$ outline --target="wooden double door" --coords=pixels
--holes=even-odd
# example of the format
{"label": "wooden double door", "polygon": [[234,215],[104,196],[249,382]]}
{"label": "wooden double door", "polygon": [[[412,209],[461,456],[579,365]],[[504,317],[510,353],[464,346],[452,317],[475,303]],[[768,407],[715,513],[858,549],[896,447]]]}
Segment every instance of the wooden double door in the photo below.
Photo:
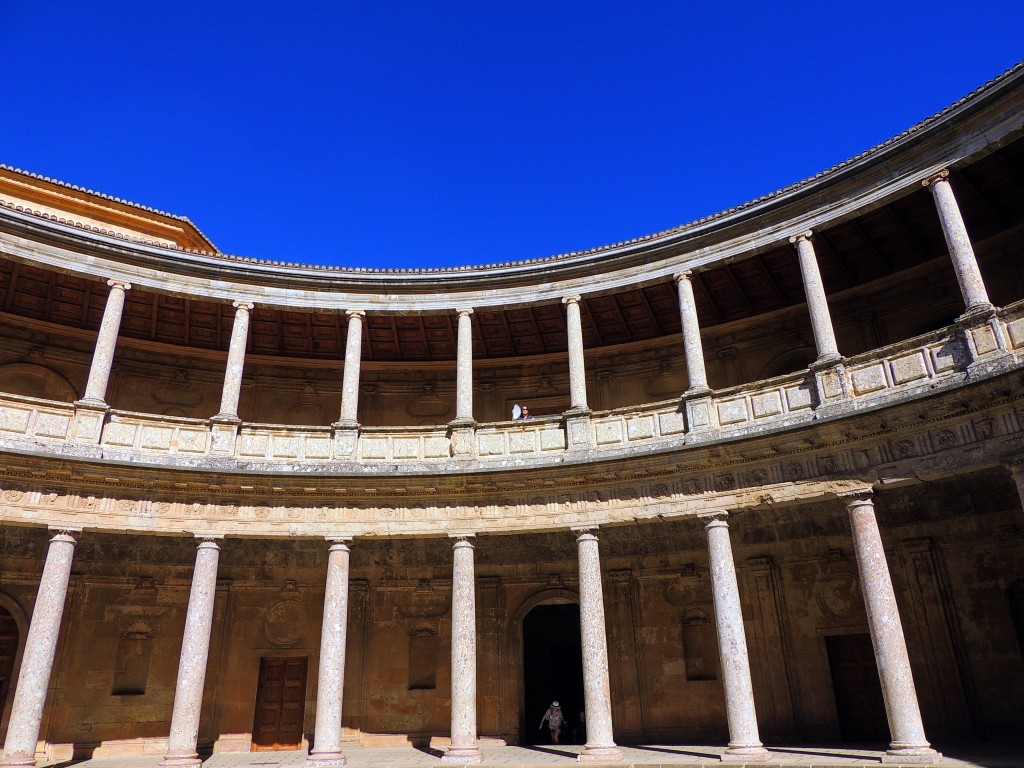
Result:
{"label": "wooden double door", "polygon": [[308,657],[262,657],[260,661],[259,677],[256,697],[252,747],[254,751],[299,749],[301,745],[303,734],[304,707],[306,691]]}

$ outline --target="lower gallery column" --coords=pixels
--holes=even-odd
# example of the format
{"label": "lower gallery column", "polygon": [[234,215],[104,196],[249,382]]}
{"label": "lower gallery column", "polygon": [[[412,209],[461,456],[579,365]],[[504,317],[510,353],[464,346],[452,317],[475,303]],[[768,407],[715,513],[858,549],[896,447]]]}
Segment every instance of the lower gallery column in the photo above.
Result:
{"label": "lower gallery column", "polygon": [[346,765],[346,759],[341,749],[342,731],[341,727],[347,630],[350,551],[346,543],[352,540],[348,537],[327,537],[330,543],[320,651],[314,747],[304,763],[304,768],[323,768]]}
{"label": "lower gallery column", "polygon": [[160,766],[200,766],[201,762],[196,751],[203,694],[210,642],[220,549],[215,540],[223,537],[204,535],[196,537],[199,541],[187,612],[171,721],[168,750]]}
{"label": "lower gallery column", "polygon": [[452,626],[451,655],[451,744],[442,759],[443,763],[462,763],[479,762],[483,759],[477,743],[476,698],[476,631],[475,598],[474,548],[469,540],[473,534],[455,534],[453,549]]}
{"label": "lower gallery column", "polygon": [[874,509],[871,491],[865,491],[846,498],[869,628],[875,655],[892,741],[883,762],[906,763],[935,763],[943,757],[926,740],[900,617]]}
{"label": "lower gallery column", "polygon": [[729,535],[726,511],[699,515],[706,521],[713,596],[724,686],[730,743],[720,759],[729,762],[765,761],[771,756],[763,746],[759,736],[737,579]]}
{"label": "lower gallery column", "polygon": [[55,529],[48,550],[27,637],[2,757],[0,757],[0,766],[35,766],[35,755],[48,686],[56,649],[76,542],[71,534],[79,531],[63,528]]}
{"label": "lower gallery column", "polygon": [[597,527],[572,528],[578,537],[580,615],[585,707],[587,726],[587,742],[577,759],[581,762],[606,762],[622,760],[622,754],[614,742],[609,676],[609,669],[598,539],[593,532]]}

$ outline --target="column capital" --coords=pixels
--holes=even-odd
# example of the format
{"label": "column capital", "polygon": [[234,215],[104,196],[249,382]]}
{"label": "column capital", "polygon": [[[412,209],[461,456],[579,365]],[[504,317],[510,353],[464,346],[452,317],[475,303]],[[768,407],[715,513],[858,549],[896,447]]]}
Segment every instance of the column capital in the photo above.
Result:
{"label": "column capital", "polygon": [[353,541],[353,536],[337,535],[329,535],[324,537],[326,542],[327,542],[331,545],[330,549],[334,549],[336,546],[348,549],[348,544]]}
{"label": "column capital", "polygon": [[457,547],[461,544],[472,546],[471,540],[476,538],[476,534],[471,532],[469,533],[451,533],[448,535],[449,539],[455,540],[453,546]]}
{"label": "column capital", "polygon": [[468,316],[474,314],[474,309],[471,307],[459,307],[455,309],[459,316]]}
{"label": "column capital", "polygon": [[729,517],[729,512],[724,510],[716,510],[706,512],[698,513],[697,518],[705,522],[705,527],[709,529],[713,527],[728,527],[727,521]]}
{"label": "column capital", "polygon": [[232,306],[237,309],[243,309],[249,311],[255,308],[253,302],[239,300],[233,302]]}
{"label": "column capital", "polygon": [[574,294],[572,295],[565,296],[561,299],[561,303],[566,305],[573,304],[579,304],[582,298],[580,294]]}
{"label": "column capital", "polygon": [[692,282],[695,271],[690,269],[686,269],[672,274],[672,278],[675,283],[678,284],[682,282]]}
{"label": "column capital", "polygon": [[76,536],[82,533],[82,527],[76,527],[64,525],[50,525],[47,530],[53,535],[50,541],[62,541],[69,542],[73,544],[77,544]]}
{"label": "column capital", "polygon": [[873,505],[873,498],[874,492],[873,487],[869,487],[853,489],[839,492],[836,496],[845,502],[848,508],[865,505]]}
{"label": "column capital", "polygon": [[807,231],[800,232],[794,235],[789,238],[789,242],[792,244],[796,244],[802,241],[808,241],[812,238],[813,234],[813,230],[805,230]]}
{"label": "column capital", "polygon": [[131,290],[132,286],[129,282],[119,279],[115,278],[111,278],[106,281],[106,284],[112,288],[119,288],[124,291]]}
{"label": "column capital", "polygon": [[349,309],[345,311],[345,316],[352,318],[363,318],[366,314],[365,310],[359,309]]}
{"label": "column capital", "polygon": [[219,542],[224,540],[224,534],[200,533],[193,533],[194,538],[197,542],[197,548],[202,549],[220,549]]}
{"label": "column capital", "polygon": [[949,175],[949,169],[943,169],[933,174],[922,181],[922,186],[926,187],[930,187],[936,182],[948,179]]}

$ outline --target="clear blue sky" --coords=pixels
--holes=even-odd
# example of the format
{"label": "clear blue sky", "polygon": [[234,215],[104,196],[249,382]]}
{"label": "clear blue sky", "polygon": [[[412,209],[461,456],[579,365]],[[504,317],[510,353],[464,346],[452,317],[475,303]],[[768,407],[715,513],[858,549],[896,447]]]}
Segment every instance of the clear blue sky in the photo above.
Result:
{"label": "clear blue sky", "polygon": [[0,162],[189,217],[225,252],[268,259],[374,267],[419,267],[502,262],[578,250],[672,227],[759,196],[840,162],[940,110],[1024,57],[1024,2],[691,3],[685,2],[329,2],[0,2],[0,45],[4,68],[0,138]]}

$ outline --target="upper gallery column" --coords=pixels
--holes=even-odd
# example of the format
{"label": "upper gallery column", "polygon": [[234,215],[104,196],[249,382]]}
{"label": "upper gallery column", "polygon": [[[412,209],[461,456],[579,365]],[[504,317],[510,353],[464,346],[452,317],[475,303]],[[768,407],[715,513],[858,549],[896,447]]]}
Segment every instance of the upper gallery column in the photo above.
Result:
{"label": "upper gallery column", "polygon": [[874,650],[892,741],[883,762],[910,763],[933,763],[942,758],[926,740],[901,621],[874,509],[871,491],[865,490],[846,499],[868,624]]}
{"label": "upper gallery column", "polygon": [[196,751],[213,619],[220,548],[215,540],[221,537],[196,535],[199,541],[187,611],[171,720],[168,750],[160,766],[200,766],[201,762]]}
{"label": "upper gallery column", "polygon": [[713,597],[723,679],[730,740],[721,760],[731,762],[764,761],[771,757],[759,738],[748,655],[736,574],[727,521],[728,514],[723,511],[700,515],[706,522]]}
{"label": "upper gallery column", "polygon": [[585,707],[587,726],[587,742],[577,759],[582,762],[603,762],[620,760],[623,756],[614,741],[609,676],[609,668],[598,538],[594,533],[595,527],[572,529],[577,533],[579,576],[580,617]]}
{"label": "upper gallery column", "polygon": [[472,323],[471,316],[473,312],[473,308],[458,308],[457,348],[457,389],[456,422],[469,423],[474,422],[473,405],[473,362]]}
{"label": "upper gallery column", "polygon": [[235,301],[232,306],[236,308],[229,346],[220,409],[215,419],[223,421],[237,421],[242,378],[251,311],[255,305],[249,302]]}
{"label": "upper gallery column", "polygon": [[790,242],[795,244],[817,352],[818,356],[816,363],[824,363],[840,359],[827,301],[814,249],[811,242],[812,232],[806,231],[790,238]]}
{"label": "upper gallery column", "polygon": [[125,301],[125,294],[131,287],[130,283],[110,278],[107,282],[111,289],[108,295],[95,347],[84,396],[81,402],[86,405],[107,408],[105,398]]}
{"label": "upper gallery column", "polygon": [[987,310],[992,308],[978,265],[971,241],[968,234],[955,196],[948,179],[949,174],[948,170],[943,170],[923,182],[931,191],[939,216],[945,238],[966,307],[965,314]]}
{"label": "upper gallery column", "polygon": [[570,388],[570,404],[572,409],[582,411],[589,410],[587,400],[584,353],[580,304],[582,296],[576,295],[563,297],[562,302],[566,307]]}
{"label": "upper gallery column", "polygon": [[453,554],[451,669],[451,744],[441,760],[446,763],[474,763],[483,760],[477,741],[476,684],[476,645],[477,639],[475,601],[474,548],[469,539],[473,538],[473,534],[454,534]]}
{"label": "upper gallery column", "polygon": [[349,318],[345,351],[342,391],[341,412],[339,426],[354,426],[358,424],[358,403],[361,357],[362,349],[362,320],[365,315],[364,310],[347,310],[346,314]]}
{"label": "upper gallery column", "polygon": [[314,745],[304,764],[304,768],[326,768],[346,765],[346,759],[342,751],[342,712],[348,613],[348,595],[350,562],[349,537],[327,537],[330,543],[320,650]]}
{"label": "upper gallery column", "polygon": [[707,381],[703,351],[692,283],[692,271],[685,271],[674,274],[673,278],[677,284],[683,340],[684,353],[689,383],[687,393],[696,394],[705,392],[709,389]]}
{"label": "upper gallery column", "polygon": [[78,531],[63,529],[52,529],[56,533],[50,541],[33,611],[26,642],[0,766],[35,766],[35,755],[44,707],[57,644],[76,542],[71,534]]}

